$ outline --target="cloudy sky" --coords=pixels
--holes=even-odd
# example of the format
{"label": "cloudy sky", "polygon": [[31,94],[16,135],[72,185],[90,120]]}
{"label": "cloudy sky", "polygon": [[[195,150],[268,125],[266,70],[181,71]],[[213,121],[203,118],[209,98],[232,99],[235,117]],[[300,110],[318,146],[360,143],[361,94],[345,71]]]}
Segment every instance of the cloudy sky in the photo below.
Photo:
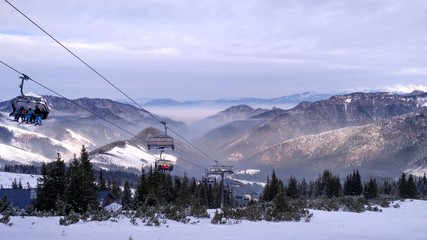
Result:
{"label": "cloudy sky", "polygon": [[[118,1],[102,0],[7,0],[11,3],[132,98],[173,98],[178,100],[211,99],[226,97],[275,97],[307,91],[330,92],[356,88],[374,88],[398,85],[427,85],[427,0],[360,0],[354,1],[332,0],[125,0]],[[69,98],[92,97],[119,99],[124,97],[55,42],[3,0],[0,0],[0,60],[23,72],[39,82]],[[19,93],[19,75],[0,64],[0,99],[10,99]],[[23,90],[46,94],[53,94],[29,81]]]}

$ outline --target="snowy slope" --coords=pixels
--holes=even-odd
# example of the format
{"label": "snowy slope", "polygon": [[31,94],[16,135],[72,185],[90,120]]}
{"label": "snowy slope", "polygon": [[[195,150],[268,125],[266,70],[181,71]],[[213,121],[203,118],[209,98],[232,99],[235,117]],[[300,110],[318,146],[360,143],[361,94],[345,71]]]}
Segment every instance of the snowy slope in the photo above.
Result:
{"label": "snowy slope", "polygon": [[62,143],[67,145],[68,148],[80,151],[82,145],[89,146],[96,146],[96,144],[92,142],[92,141],[81,135],[76,133],[73,131],[69,129],[64,129],[70,134],[71,138],[61,141]]}
{"label": "snowy slope", "polygon": [[[87,147],[95,146],[95,144],[83,136],[69,129],[64,129],[68,134],[67,138],[59,140],[37,132],[37,126],[23,124],[19,125],[15,122],[9,122],[5,121],[4,123],[0,123],[0,127],[9,130],[13,136],[11,140],[10,144],[1,144],[0,158],[9,161],[15,161],[24,164],[31,164],[31,162],[47,162],[52,161],[55,159],[46,158],[43,153],[51,149],[52,151],[51,155],[55,156],[57,152],[61,152],[63,160],[67,160],[72,158],[74,154],[79,153],[83,144]],[[36,144],[40,144],[39,148],[35,148]]]}
{"label": "snowy slope", "polygon": [[31,165],[32,162],[38,162],[36,163],[45,162],[49,162],[53,160],[44,157],[37,154],[32,153],[17,147],[15,147],[3,144],[0,143],[0,158],[6,160],[12,161],[16,163],[27,165]]}
{"label": "snowy slope", "polygon": [[420,85],[410,84],[406,85],[398,84],[392,86],[384,87],[384,90],[388,92],[397,93],[410,93],[414,91],[420,91],[427,92],[427,85]]}
{"label": "snowy slope", "polygon": [[310,222],[254,222],[244,221],[238,224],[212,225],[209,219],[199,219],[197,224],[189,224],[178,223],[170,220],[165,224],[158,227],[149,227],[137,220],[138,225],[133,225],[127,218],[119,218],[116,223],[111,221],[99,222],[81,222],[68,226],[59,226],[59,217],[40,218],[34,217],[12,217],[10,221],[11,226],[0,224],[1,239],[14,240],[27,239],[30,235],[32,240],[52,240],[61,239],[65,240],[110,239],[157,240],[157,239],[214,240],[222,239],[227,240],[259,240],[263,239],[276,240],[288,239],[311,240],[326,240],[335,239],[358,240],[362,239],[367,240],[399,240],[404,239],[425,240],[427,231],[424,226],[427,221],[427,201],[413,201],[399,202],[400,208],[386,208],[381,212],[369,212],[359,213],[312,211],[314,215]]}
{"label": "snowy slope", "polygon": [[[148,153],[144,147],[140,146],[135,146],[127,144],[123,147],[117,146],[108,151],[104,153],[98,154],[91,159],[91,162],[102,167],[102,166],[111,165],[121,166],[127,168],[131,168],[140,169],[144,166],[154,166],[155,161],[160,158],[160,154],[152,154]],[[162,155],[162,159],[166,159],[172,161],[176,164],[176,157],[172,155],[164,153]]]}
{"label": "snowy slope", "polygon": [[0,185],[4,188],[11,188],[13,182],[16,178],[16,182],[21,182],[24,188],[28,188],[28,184],[31,188],[36,188],[37,186],[37,179],[42,176],[40,175],[26,174],[20,174],[4,172],[0,172]]}

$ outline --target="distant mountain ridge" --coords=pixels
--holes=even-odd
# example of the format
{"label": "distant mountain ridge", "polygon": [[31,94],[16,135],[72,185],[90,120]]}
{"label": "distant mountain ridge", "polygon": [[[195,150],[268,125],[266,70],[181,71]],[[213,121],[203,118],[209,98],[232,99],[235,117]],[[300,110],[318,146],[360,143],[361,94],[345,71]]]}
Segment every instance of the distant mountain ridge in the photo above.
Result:
{"label": "distant mountain ridge", "polygon": [[[191,140],[193,145],[202,150],[212,158],[209,159],[177,136],[173,136],[176,140],[176,150],[165,153],[165,156],[177,162],[176,171],[180,173],[200,173],[200,167],[213,165],[212,159],[217,159],[221,163],[235,166],[236,171],[251,169],[262,170],[250,177],[264,180],[274,167],[278,173],[299,176],[312,176],[327,168],[343,174],[356,168],[364,172],[384,176],[393,176],[402,171],[427,171],[425,163],[427,159],[427,93],[419,91],[408,94],[398,94],[382,92],[372,93],[364,93],[360,92],[334,96],[317,101],[303,101],[291,109],[273,108],[269,109],[255,108],[245,104],[237,104],[188,126],[181,122],[159,117],[167,122],[169,126],[182,135],[198,136]],[[100,116],[135,134],[128,134],[64,99],[46,96],[52,109],[51,114],[42,127],[27,125],[19,125],[6,119],[10,109],[10,102],[0,102],[0,165],[8,162],[31,163],[54,160],[57,150],[70,158],[79,152],[82,144],[88,147],[92,161],[96,166],[107,169],[118,168],[129,168],[136,169],[153,164],[161,151],[148,151],[145,144],[149,136],[163,133],[163,126],[151,117],[143,110],[128,104],[105,99],[80,98],[74,101]]]}
{"label": "distant mountain ridge", "polygon": [[[397,85],[386,86],[375,88],[359,88],[343,90],[326,93],[321,93],[310,91],[270,98],[244,97],[224,98],[209,100],[192,100],[180,101],[170,98],[151,99],[145,98],[136,99],[142,106],[155,106],[159,107],[164,106],[184,106],[207,105],[226,105],[230,106],[239,105],[268,105],[268,106],[282,104],[293,104],[306,101],[309,102],[324,100],[336,95],[345,95],[357,92],[371,93],[384,92],[395,94],[407,94],[418,91],[427,92],[427,85],[420,85],[410,84],[406,85],[396,84]],[[126,100],[119,100],[122,102],[129,102]]]}
{"label": "distant mountain ridge", "polygon": [[[355,132],[347,132],[350,127],[354,131],[358,131],[370,125],[374,126],[378,122],[398,122],[401,116],[411,116],[422,110],[427,101],[427,93],[421,92],[416,92],[409,94],[371,93],[356,93],[334,96],[328,99],[315,102],[303,102],[291,109],[286,110],[275,108],[247,118],[231,122],[210,131],[198,140],[202,146],[210,146],[204,150],[217,154],[220,158],[229,160],[229,164],[246,166],[271,167],[289,172],[299,169],[309,168],[305,163],[310,157],[315,159],[322,164],[312,163],[319,168],[335,168],[331,162],[340,162],[342,154],[334,151],[340,151],[338,138],[323,138],[330,147],[318,148],[326,152],[316,156],[310,156],[302,153],[308,149],[317,148],[312,144],[288,144],[296,143],[298,139],[306,139],[310,136],[322,136],[332,131],[345,135],[351,134],[355,137],[361,138],[370,137],[366,134],[358,136]],[[396,141],[403,140],[407,137],[404,131],[400,131],[401,135],[397,135],[385,141],[391,149]],[[389,155],[390,162],[398,161],[404,151]],[[424,132],[422,121],[419,125],[412,125],[417,127],[416,131]],[[397,171],[407,170],[411,167],[400,165]],[[422,144],[423,139],[415,138],[413,144]],[[401,125],[397,124],[387,125],[392,128],[397,128]],[[426,117],[423,113],[413,116],[419,118]],[[365,162],[370,158],[366,158],[353,161]],[[290,159],[285,161],[279,160],[289,155]],[[347,167],[354,167],[358,164],[351,163]],[[424,155],[417,157],[423,159],[427,154],[427,150]],[[278,147],[285,143],[288,148]],[[295,160],[302,154],[300,162]],[[409,156],[411,161],[419,161]],[[286,164],[292,160],[292,166]],[[360,156],[366,156],[366,152]],[[369,142],[366,138],[364,141]],[[352,154],[351,150],[348,154]]]}
{"label": "distant mountain ridge", "polygon": [[182,101],[182,102],[172,99],[168,98],[164,99],[155,99],[149,100],[143,103],[144,106],[176,106],[178,105],[183,106],[206,105],[243,105],[260,104],[271,105],[289,103],[298,103],[304,101],[316,101],[325,99],[330,97],[334,94],[326,94],[310,92],[303,92],[305,93],[296,94],[285,96],[273,98],[250,98],[252,97],[244,98],[225,98],[213,100],[204,100]]}

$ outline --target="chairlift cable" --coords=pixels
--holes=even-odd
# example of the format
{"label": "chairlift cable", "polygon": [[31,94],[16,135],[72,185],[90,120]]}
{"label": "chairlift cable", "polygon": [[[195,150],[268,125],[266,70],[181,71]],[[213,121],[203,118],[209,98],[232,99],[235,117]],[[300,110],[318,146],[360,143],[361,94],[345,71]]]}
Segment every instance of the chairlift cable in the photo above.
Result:
{"label": "chairlift cable", "polygon": [[[165,122],[161,120],[152,113],[145,109],[138,103],[123,91],[105,77],[82,59],[79,57],[72,51],[64,45],[40,26],[25,14],[17,8],[7,0],[4,1],[7,3],[18,12],[48,36],[68,52],[101,78],[122,94],[134,104],[153,118],[161,124],[163,124],[166,128],[166,126]],[[214,159],[200,149],[196,147],[196,146],[172,129],[168,128],[180,138],[190,145],[209,159],[217,163],[218,163],[218,161]]]}
{"label": "chairlift cable", "polygon": [[[6,66],[17,73],[23,76],[25,76],[31,81],[51,92],[62,98],[75,105],[90,113],[99,118],[110,124],[127,133],[130,135],[139,139],[146,142],[146,140],[139,137],[139,136],[132,133],[122,127],[107,119],[103,117],[91,110],[83,106],[53,90],[33,79],[27,75],[24,74],[9,65],[4,62],[0,60],[0,63],[4,64]],[[178,159],[186,162],[202,169],[206,169],[205,168],[197,164],[193,163],[190,161],[180,158]],[[156,160],[158,159],[155,155],[151,154]]]}
{"label": "chairlift cable", "polygon": [[176,135],[183,140],[188,144],[201,153],[206,157],[211,160],[217,164],[218,164],[218,161],[214,159],[200,149],[189,141],[183,137],[175,131],[173,129],[167,128]]}
{"label": "chairlift cable", "polygon": [[50,34],[39,25],[12,4],[7,0],[4,1],[8,3],[8,4],[28,20],[48,36],[68,52],[82,63],[97,75],[100,77],[118,91],[122,94],[133,103],[139,107],[148,114],[159,122],[163,122],[151,113],[143,108],[135,101],[129,96],[127,94],[117,87],[110,81],[100,73],[93,68],[92,66],[87,63],[81,58],[63,44],[53,36]]}
{"label": "chairlift cable", "polygon": [[23,76],[27,76],[26,75],[20,72],[14,68],[4,62],[0,60],[1,63],[12,70],[19,74]]}
{"label": "chairlift cable", "polygon": [[133,136],[135,136],[134,134],[121,127],[105,118],[101,116],[87,108],[69,99],[55,91],[49,88],[28,76],[20,72],[2,61],[0,61],[1,63],[10,68],[16,72],[24,76],[24,75],[28,77],[28,81],[29,80],[44,88],[62,98],[79,107],[96,116],[113,125],[123,131]]}

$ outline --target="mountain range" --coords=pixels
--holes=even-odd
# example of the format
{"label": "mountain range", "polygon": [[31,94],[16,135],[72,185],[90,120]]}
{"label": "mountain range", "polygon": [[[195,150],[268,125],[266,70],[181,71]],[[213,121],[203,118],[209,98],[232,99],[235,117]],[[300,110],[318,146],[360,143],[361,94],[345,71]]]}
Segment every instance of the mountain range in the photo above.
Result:
{"label": "mountain range", "polygon": [[[20,125],[6,118],[11,109],[8,101],[0,102],[0,164],[12,163],[31,164],[55,160],[56,152],[61,152],[65,159],[72,159],[74,154],[79,154],[82,144],[89,148],[92,161],[98,168],[115,169],[119,168],[131,171],[138,171],[141,167],[151,165],[160,157],[160,151],[147,149],[146,142],[149,137],[164,134],[164,129],[157,119],[167,122],[169,133],[176,140],[176,150],[163,153],[161,157],[176,162],[174,170],[179,174],[199,175],[217,160],[222,164],[233,165],[236,172],[255,173],[255,175],[245,174],[239,177],[254,180],[264,180],[273,168],[282,175],[314,178],[325,169],[329,169],[339,174],[345,174],[357,169],[369,176],[396,177],[403,171],[421,174],[427,170],[427,93],[419,91],[408,94],[399,94],[382,92],[372,93],[355,93],[333,96],[313,101],[303,101],[291,109],[273,108],[269,109],[253,108],[247,105],[235,105],[191,125],[158,116],[153,117],[146,111],[125,103],[104,99],[83,98],[70,101],[58,97],[46,96],[52,110],[48,118],[42,126]],[[257,171],[244,171],[249,169]]]}
{"label": "mountain range", "polygon": [[273,98],[224,98],[212,100],[204,100],[182,101],[177,101],[173,99],[168,98],[162,99],[155,99],[143,100],[142,103],[145,106],[184,106],[207,105],[228,105],[232,106],[237,105],[257,105],[261,104],[266,105],[274,105],[294,103],[298,103],[304,101],[315,101],[322,100],[328,98],[332,96],[332,94],[323,93],[307,92],[296,94]]}

